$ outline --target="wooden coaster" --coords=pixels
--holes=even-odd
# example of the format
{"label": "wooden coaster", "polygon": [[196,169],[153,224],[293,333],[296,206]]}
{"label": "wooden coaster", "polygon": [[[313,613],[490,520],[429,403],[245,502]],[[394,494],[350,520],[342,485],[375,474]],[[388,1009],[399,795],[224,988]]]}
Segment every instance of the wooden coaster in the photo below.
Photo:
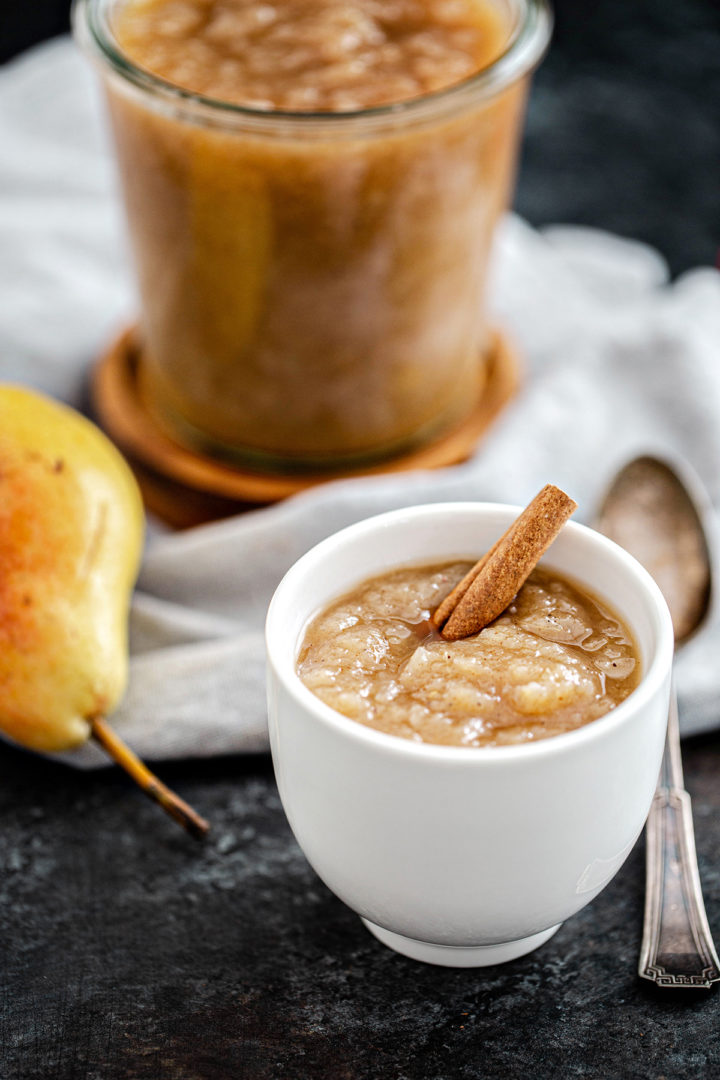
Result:
{"label": "wooden coaster", "polygon": [[459,425],[424,446],[378,463],[356,469],[307,471],[287,473],[258,471],[211,458],[173,441],[158,426],[146,410],[138,391],[138,369],[141,358],[134,328],[123,331],[98,361],[93,372],[92,401],[99,423],[127,457],[137,475],[148,509],[175,527],[186,527],[280,500],[322,483],[352,477],[437,468],[458,463],[468,458],[497,415],[515,394],[521,381],[517,353],[503,333],[495,332],[487,377],[478,402],[472,413]]}

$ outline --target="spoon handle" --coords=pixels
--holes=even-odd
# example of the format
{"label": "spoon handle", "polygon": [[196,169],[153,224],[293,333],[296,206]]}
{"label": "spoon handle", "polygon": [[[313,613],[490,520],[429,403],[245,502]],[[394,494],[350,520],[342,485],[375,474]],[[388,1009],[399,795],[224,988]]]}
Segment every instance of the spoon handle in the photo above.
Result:
{"label": "spoon handle", "polygon": [[666,742],[658,785],[647,821],[646,890],[644,928],[638,974],[662,987],[709,987],[720,978],[720,967],[705,913],[696,855],[690,797],[683,787],[676,690],[672,685]]}

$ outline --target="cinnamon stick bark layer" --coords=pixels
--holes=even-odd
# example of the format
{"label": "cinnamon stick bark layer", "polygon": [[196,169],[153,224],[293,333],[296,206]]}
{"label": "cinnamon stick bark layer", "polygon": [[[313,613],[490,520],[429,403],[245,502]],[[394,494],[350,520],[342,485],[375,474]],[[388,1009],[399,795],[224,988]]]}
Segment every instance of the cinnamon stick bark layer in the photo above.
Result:
{"label": "cinnamon stick bark layer", "polygon": [[432,621],[446,640],[458,640],[477,633],[500,615],[511,602],[533,569],[577,507],[576,502],[554,485],[546,485],[490,550],[474,565],[433,614]]}

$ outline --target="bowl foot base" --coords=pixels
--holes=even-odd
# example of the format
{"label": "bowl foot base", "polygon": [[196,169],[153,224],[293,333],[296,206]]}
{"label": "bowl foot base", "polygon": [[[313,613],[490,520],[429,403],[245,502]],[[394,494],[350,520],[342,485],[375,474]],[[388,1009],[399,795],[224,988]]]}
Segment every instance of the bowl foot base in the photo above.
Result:
{"label": "bowl foot base", "polygon": [[560,924],[524,938],[492,945],[469,947],[459,947],[435,944],[413,939],[391,932],[365,919],[361,919],[369,931],[381,942],[395,951],[412,959],[448,967],[482,967],[511,961],[536,949],[550,939],[559,929]]}

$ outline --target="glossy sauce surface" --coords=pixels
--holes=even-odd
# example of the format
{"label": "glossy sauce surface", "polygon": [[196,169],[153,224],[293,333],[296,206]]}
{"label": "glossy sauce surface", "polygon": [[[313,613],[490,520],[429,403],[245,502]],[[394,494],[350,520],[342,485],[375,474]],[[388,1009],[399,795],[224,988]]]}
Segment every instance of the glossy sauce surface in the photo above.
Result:
{"label": "glossy sauce surface", "polygon": [[314,619],[306,631],[298,659],[298,676],[320,699],[345,716],[385,732],[421,742],[472,747],[498,746],[536,741],[581,727],[616,707],[639,684],[640,658],[630,632],[606,605],[564,577],[545,569],[536,569],[505,612],[479,634],[450,644],[429,629],[426,619],[473,563],[455,563],[399,569],[365,582]]}

